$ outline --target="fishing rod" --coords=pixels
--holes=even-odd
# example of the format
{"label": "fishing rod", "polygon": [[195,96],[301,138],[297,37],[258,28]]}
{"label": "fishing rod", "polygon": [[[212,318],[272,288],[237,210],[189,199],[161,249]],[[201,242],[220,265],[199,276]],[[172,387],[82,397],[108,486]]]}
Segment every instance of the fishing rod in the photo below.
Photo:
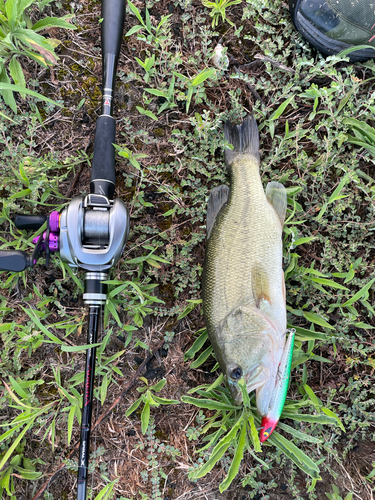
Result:
{"label": "fishing rod", "polygon": [[[107,286],[104,282],[109,279],[109,269],[117,263],[124,249],[129,234],[129,213],[122,199],[114,199],[115,177],[115,150],[113,144],[115,140],[116,124],[113,115],[113,98],[116,72],[120,50],[125,14],[125,0],[102,0],[101,22],[101,38],[103,70],[103,90],[101,114],[97,120],[90,185],[90,194],[73,198],[67,207],[60,212],[54,211],[48,216],[40,215],[17,215],[14,222],[18,229],[34,230],[39,229],[46,223],[48,229],[33,240],[35,247],[32,255],[20,250],[0,250],[0,271],[20,272],[35,266],[39,258],[44,255],[48,266],[51,252],[59,252],[61,260],[74,269],[80,268],[85,271],[84,302],[88,307],[87,345],[95,345],[97,341],[100,315],[107,296]],[[84,382],[78,470],[77,500],[85,500],[87,496],[88,467],[96,352],[96,346],[87,349]]]}

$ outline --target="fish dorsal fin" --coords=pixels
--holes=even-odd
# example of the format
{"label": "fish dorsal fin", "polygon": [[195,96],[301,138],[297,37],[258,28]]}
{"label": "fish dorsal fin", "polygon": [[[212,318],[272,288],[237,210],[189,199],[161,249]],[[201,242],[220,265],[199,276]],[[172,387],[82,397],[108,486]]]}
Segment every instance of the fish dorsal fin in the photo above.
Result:
{"label": "fish dorsal fin", "polygon": [[225,205],[227,202],[229,194],[229,189],[227,185],[222,185],[212,189],[209,197],[207,209],[206,228],[206,236],[207,240],[209,239],[214,223],[219,212],[223,205]]}
{"label": "fish dorsal fin", "polygon": [[276,212],[280,220],[281,225],[283,227],[286,213],[287,201],[287,196],[285,187],[282,184],[275,181],[272,181],[267,184],[266,189],[266,194],[268,202],[272,205]]}

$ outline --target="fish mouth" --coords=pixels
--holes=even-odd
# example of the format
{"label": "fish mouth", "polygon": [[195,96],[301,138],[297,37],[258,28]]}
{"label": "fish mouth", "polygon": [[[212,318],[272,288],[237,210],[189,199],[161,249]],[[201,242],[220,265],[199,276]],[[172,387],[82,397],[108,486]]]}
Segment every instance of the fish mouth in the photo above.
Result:
{"label": "fish mouth", "polygon": [[229,387],[231,394],[235,404],[239,406],[242,404],[243,400],[242,396],[242,392],[237,383],[232,381],[228,379]]}
{"label": "fish mouth", "polygon": [[[248,394],[265,384],[267,382],[269,375],[268,371],[263,365],[259,364],[247,373],[244,377]],[[243,401],[242,392],[240,388],[237,383],[229,379],[229,377],[227,378],[229,385],[231,395],[236,405],[241,405]]]}

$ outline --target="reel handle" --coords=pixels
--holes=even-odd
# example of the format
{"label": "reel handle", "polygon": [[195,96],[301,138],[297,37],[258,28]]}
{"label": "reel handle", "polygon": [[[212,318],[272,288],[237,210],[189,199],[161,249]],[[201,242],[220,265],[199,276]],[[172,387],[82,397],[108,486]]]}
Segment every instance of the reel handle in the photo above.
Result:
{"label": "reel handle", "polygon": [[15,226],[19,229],[32,230],[36,230],[40,228],[46,221],[47,220],[47,216],[43,215],[17,215],[14,220]]}
{"label": "reel handle", "polygon": [[90,187],[90,193],[104,195],[109,199],[113,199],[115,184],[115,150],[113,144],[115,142],[116,126],[115,120],[112,116],[113,112],[113,98],[117,65],[119,56],[125,16],[125,12],[126,4],[125,0],[102,0],[102,16],[103,20],[101,25],[102,47],[103,71],[103,86],[102,107],[101,116],[97,119]]}
{"label": "reel handle", "polygon": [[0,250],[0,271],[5,271],[20,272],[32,266],[32,260],[29,254],[23,251],[19,250]]}

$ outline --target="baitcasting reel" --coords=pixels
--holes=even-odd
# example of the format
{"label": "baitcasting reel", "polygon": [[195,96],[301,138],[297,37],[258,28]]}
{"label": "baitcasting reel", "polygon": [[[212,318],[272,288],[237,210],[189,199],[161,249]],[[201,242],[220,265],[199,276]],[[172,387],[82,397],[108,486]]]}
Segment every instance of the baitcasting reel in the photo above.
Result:
{"label": "baitcasting reel", "polygon": [[19,272],[36,265],[39,258],[45,253],[46,260],[48,266],[51,252],[59,252],[61,260],[73,268],[81,268],[85,270],[85,293],[83,297],[86,304],[101,304],[105,302],[106,295],[100,282],[108,278],[107,270],[118,262],[124,248],[129,234],[129,221],[128,210],[121,199],[116,199],[112,202],[106,196],[97,194],[90,194],[85,197],[81,196],[75,197],[61,213],[54,211],[48,216],[36,216],[18,215],[15,219],[15,224],[18,229],[38,229],[47,221],[47,230],[33,240],[35,248],[31,256],[22,250],[0,250],[0,270]]}

